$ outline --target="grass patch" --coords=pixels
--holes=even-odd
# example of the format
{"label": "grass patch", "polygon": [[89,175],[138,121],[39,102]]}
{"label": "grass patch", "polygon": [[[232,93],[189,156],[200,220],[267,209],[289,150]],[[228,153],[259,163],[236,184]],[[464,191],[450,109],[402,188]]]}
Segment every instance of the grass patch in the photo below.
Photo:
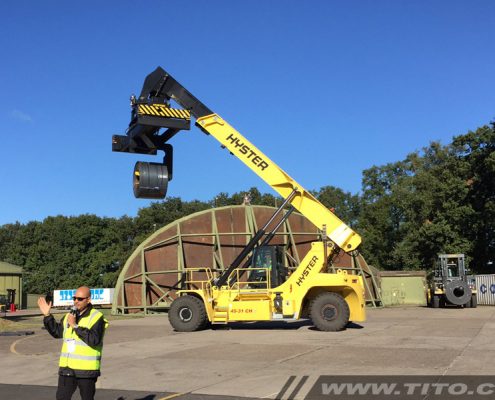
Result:
{"label": "grass patch", "polygon": [[27,318],[20,318],[12,319],[0,318],[0,332],[24,331],[25,330],[39,330],[43,326],[42,322],[39,317],[29,317]]}

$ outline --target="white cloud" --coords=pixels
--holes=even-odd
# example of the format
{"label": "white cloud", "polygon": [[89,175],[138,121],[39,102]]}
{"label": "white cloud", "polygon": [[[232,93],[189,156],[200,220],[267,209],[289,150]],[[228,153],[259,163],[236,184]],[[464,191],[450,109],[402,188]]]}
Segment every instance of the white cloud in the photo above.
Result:
{"label": "white cloud", "polygon": [[25,122],[33,122],[32,117],[28,114],[16,109],[14,109],[11,113],[11,117],[12,117],[17,120]]}

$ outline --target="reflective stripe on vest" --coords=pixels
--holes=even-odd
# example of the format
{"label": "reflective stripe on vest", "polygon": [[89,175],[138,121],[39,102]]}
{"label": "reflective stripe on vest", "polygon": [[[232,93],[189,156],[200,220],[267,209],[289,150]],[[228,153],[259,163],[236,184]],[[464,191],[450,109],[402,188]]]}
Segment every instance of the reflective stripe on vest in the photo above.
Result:
{"label": "reflective stripe on vest", "polygon": [[[76,370],[99,370],[102,351],[102,344],[94,347],[90,346],[81,340],[73,329],[68,324],[67,319],[68,313],[62,320],[64,329],[63,334],[63,343],[59,363],[59,367],[67,367]],[[90,313],[81,318],[78,322],[78,326],[81,327],[90,329],[100,318],[104,318],[103,314],[95,309],[91,309]],[[109,322],[104,319],[104,329],[106,329]],[[72,346],[68,346],[70,342],[74,342]],[[71,353],[69,347],[73,347]]]}
{"label": "reflective stripe on vest", "polygon": [[[79,355],[71,353],[61,353],[61,357],[65,358],[69,358],[79,360],[101,360],[101,356],[87,356]],[[81,368],[76,368],[79,369]]]}

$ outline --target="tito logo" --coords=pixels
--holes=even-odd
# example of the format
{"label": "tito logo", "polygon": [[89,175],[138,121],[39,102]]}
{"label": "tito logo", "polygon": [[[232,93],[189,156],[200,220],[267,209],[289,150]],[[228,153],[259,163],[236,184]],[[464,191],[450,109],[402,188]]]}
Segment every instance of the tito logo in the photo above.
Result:
{"label": "tito logo", "polygon": [[235,147],[238,152],[243,155],[263,171],[270,165],[264,160],[253,150],[247,145],[241,141],[232,134],[227,137],[227,141],[230,141]]}

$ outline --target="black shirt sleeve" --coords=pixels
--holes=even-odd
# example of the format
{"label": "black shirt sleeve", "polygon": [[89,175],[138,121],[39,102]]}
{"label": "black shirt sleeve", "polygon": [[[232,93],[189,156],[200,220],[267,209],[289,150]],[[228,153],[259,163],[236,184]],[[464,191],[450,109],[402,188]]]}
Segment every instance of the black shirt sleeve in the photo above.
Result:
{"label": "black shirt sleeve", "polygon": [[62,322],[65,316],[59,321],[61,322],[57,322],[53,316],[54,315],[49,315],[45,317],[44,317],[43,321],[45,328],[53,338],[62,338],[63,336],[63,326]]}

